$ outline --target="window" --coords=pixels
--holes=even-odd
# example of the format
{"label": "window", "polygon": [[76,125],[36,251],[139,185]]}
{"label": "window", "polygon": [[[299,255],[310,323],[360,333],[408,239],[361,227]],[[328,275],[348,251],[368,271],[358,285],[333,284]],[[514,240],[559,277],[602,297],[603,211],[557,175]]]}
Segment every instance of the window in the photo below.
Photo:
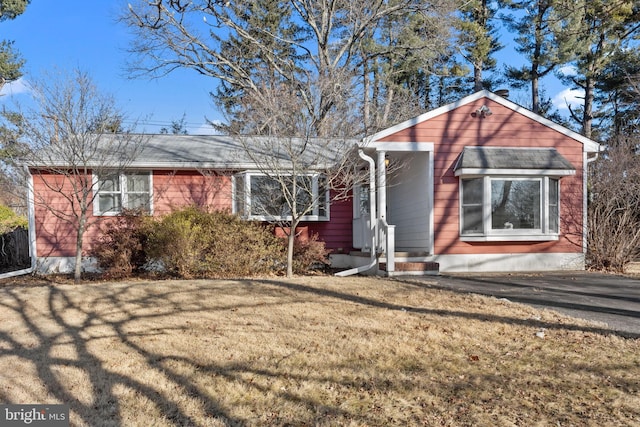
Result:
{"label": "window", "polygon": [[235,176],[234,183],[234,211],[247,219],[270,221],[275,220],[291,220],[291,205],[288,201],[295,197],[298,212],[309,209],[308,213],[301,218],[307,221],[329,220],[329,195],[325,177],[319,174],[307,174],[296,177],[295,183],[292,176],[282,176],[281,178],[287,181],[288,192],[284,193],[281,184],[278,179],[256,172],[244,172]]}
{"label": "window", "polygon": [[116,215],[120,213],[125,209],[140,209],[148,212],[152,212],[151,181],[151,172],[124,172],[119,174],[115,173],[98,176],[94,175],[94,187],[97,194],[94,201],[94,215]]}
{"label": "window", "polygon": [[482,176],[461,179],[461,196],[460,219],[461,237],[465,240],[495,241],[504,240],[552,240],[557,239],[559,231],[559,179],[552,177],[524,177]]}

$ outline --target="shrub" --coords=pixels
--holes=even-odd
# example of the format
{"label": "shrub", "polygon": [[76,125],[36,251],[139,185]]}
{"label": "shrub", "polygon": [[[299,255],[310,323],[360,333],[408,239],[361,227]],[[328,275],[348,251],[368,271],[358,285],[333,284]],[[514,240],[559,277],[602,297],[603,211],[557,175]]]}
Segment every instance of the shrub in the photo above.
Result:
{"label": "shrub", "polygon": [[0,234],[8,233],[20,227],[26,229],[28,226],[28,222],[26,218],[18,215],[10,208],[4,205],[0,205]]}
{"label": "shrub", "polygon": [[[296,238],[294,242],[293,267],[294,273],[299,274],[305,273],[316,267],[325,267],[329,265],[328,255],[331,250],[327,250],[323,241],[318,240],[318,233],[310,234],[309,238]],[[285,238],[284,242],[287,243]]]}
{"label": "shrub", "polygon": [[638,140],[632,139],[627,141],[623,140],[609,146],[606,153],[602,155],[588,168],[590,194],[587,221],[588,245],[587,259],[591,268],[623,272],[628,264],[640,256],[640,158],[637,154]]}
{"label": "shrub", "polygon": [[113,222],[109,222],[102,227],[101,236],[93,250],[93,254],[96,258],[99,266],[108,278],[121,278],[130,277],[133,273],[141,271],[146,261],[144,249],[145,235],[145,222],[146,216],[136,211],[125,211],[122,216],[115,217]]}
{"label": "shrub", "polygon": [[282,255],[282,247],[275,236],[267,229],[259,224],[243,221],[239,217],[221,211],[207,212],[196,207],[190,207],[172,213],[150,224],[148,229],[146,251],[149,258],[160,261],[168,272],[184,278],[207,277],[237,277],[261,274],[273,271]]}

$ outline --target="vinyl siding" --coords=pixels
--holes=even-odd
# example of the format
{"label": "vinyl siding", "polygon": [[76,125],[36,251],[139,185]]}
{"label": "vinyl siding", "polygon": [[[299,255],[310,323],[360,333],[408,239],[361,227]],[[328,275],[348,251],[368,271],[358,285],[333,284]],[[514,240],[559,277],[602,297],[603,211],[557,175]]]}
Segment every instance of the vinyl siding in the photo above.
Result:
{"label": "vinyl siding", "polygon": [[[495,254],[549,252],[565,253],[572,252],[582,252],[583,144],[542,124],[534,121],[489,99],[480,99],[383,138],[381,142],[404,142],[421,141],[434,143],[434,254],[473,254],[490,253]],[[560,240],[545,242],[464,242],[459,239],[459,179],[454,175],[453,166],[465,146],[524,147],[543,147],[556,148],[576,169],[576,175],[564,177],[560,180],[561,202],[560,211],[561,219]],[[471,113],[486,104],[494,113],[486,118],[472,117]]]}
{"label": "vinyl siding", "polygon": [[[185,206],[193,205],[232,212],[232,196],[231,173],[221,172],[202,173],[194,170],[184,171],[162,171],[153,171],[153,196],[154,216],[160,216]],[[70,192],[71,186],[60,175],[34,173],[35,212],[37,257],[70,257],[75,255],[76,235],[75,227],[52,214],[45,206],[51,206],[71,214],[69,202],[58,192],[51,191],[45,183],[61,186]],[[347,252],[351,249],[351,200],[334,202],[330,207],[331,222],[306,222],[311,232],[318,233],[320,240],[326,241],[326,247],[333,250],[340,248]],[[90,254],[93,246],[101,234],[101,230],[117,221],[117,217],[93,216],[93,209],[90,205],[88,215],[91,225],[85,234],[83,250],[86,254]]]}

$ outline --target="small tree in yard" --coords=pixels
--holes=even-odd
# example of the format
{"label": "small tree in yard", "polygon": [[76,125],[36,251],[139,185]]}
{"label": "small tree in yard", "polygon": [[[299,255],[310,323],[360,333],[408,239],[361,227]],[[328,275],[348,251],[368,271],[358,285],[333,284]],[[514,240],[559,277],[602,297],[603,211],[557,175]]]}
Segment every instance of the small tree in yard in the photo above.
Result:
{"label": "small tree in yard", "polygon": [[623,272],[626,265],[640,254],[640,157],[637,153],[638,140],[618,140],[615,145],[610,145],[607,150],[589,169],[589,186],[590,193],[588,215],[588,261],[592,267]]}
{"label": "small tree in yard", "polygon": [[[332,111],[319,121],[306,106],[309,101],[296,90],[294,86],[286,83],[274,83],[260,91],[259,97],[248,94],[242,98],[240,107],[251,112],[253,119],[252,129],[238,129],[237,137],[241,142],[247,155],[256,166],[255,174],[250,172],[236,178],[236,202],[240,213],[255,219],[260,219],[274,223],[281,228],[287,237],[287,276],[293,276],[293,258],[297,226],[306,219],[318,220],[328,216],[329,203],[348,197],[353,186],[358,180],[356,162],[358,157],[353,155],[355,140],[348,138],[354,119],[347,100],[341,97],[341,84],[348,84],[348,79],[318,79],[314,84],[319,86],[309,92],[332,98]],[[249,132],[254,132],[260,136],[243,136]]]}
{"label": "small tree in yard", "polygon": [[77,283],[81,278],[84,234],[96,222],[88,214],[101,184],[94,182],[93,177],[118,176],[143,148],[144,136],[133,134],[122,128],[123,114],[116,108],[113,98],[100,92],[86,73],[77,70],[72,73],[63,75],[34,85],[33,92],[36,106],[22,113],[20,134],[29,147],[26,163],[46,191],[34,194],[34,203],[54,216],[61,222],[68,224],[75,232],[75,263],[74,278]]}

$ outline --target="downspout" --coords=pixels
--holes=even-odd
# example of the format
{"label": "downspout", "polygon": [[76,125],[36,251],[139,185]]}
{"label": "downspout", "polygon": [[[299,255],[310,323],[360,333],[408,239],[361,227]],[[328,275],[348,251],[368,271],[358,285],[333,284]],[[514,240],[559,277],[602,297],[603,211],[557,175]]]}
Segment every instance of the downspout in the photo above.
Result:
{"label": "downspout", "polygon": [[29,247],[29,253],[31,261],[30,268],[8,272],[0,275],[0,279],[33,273],[36,268],[36,254],[35,231],[35,216],[34,197],[33,178],[27,166],[23,164],[23,169],[27,176],[27,207],[28,211],[27,215],[28,219]]}
{"label": "downspout", "polygon": [[589,157],[587,152],[584,154],[585,162],[583,170],[583,228],[582,226],[583,236],[582,248],[585,258],[585,265],[586,263],[586,257],[588,250],[588,213],[588,166],[592,163],[597,160],[599,156],[599,152],[602,151],[602,146],[599,145],[598,148],[593,157]]}
{"label": "downspout", "polygon": [[369,163],[369,186],[370,236],[371,240],[370,253],[370,262],[365,265],[336,273],[335,276],[344,277],[365,272],[376,266],[377,262],[377,224],[378,222],[376,216],[376,185],[375,162],[371,157],[365,154],[362,149],[358,149],[358,153],[361,158]]}

